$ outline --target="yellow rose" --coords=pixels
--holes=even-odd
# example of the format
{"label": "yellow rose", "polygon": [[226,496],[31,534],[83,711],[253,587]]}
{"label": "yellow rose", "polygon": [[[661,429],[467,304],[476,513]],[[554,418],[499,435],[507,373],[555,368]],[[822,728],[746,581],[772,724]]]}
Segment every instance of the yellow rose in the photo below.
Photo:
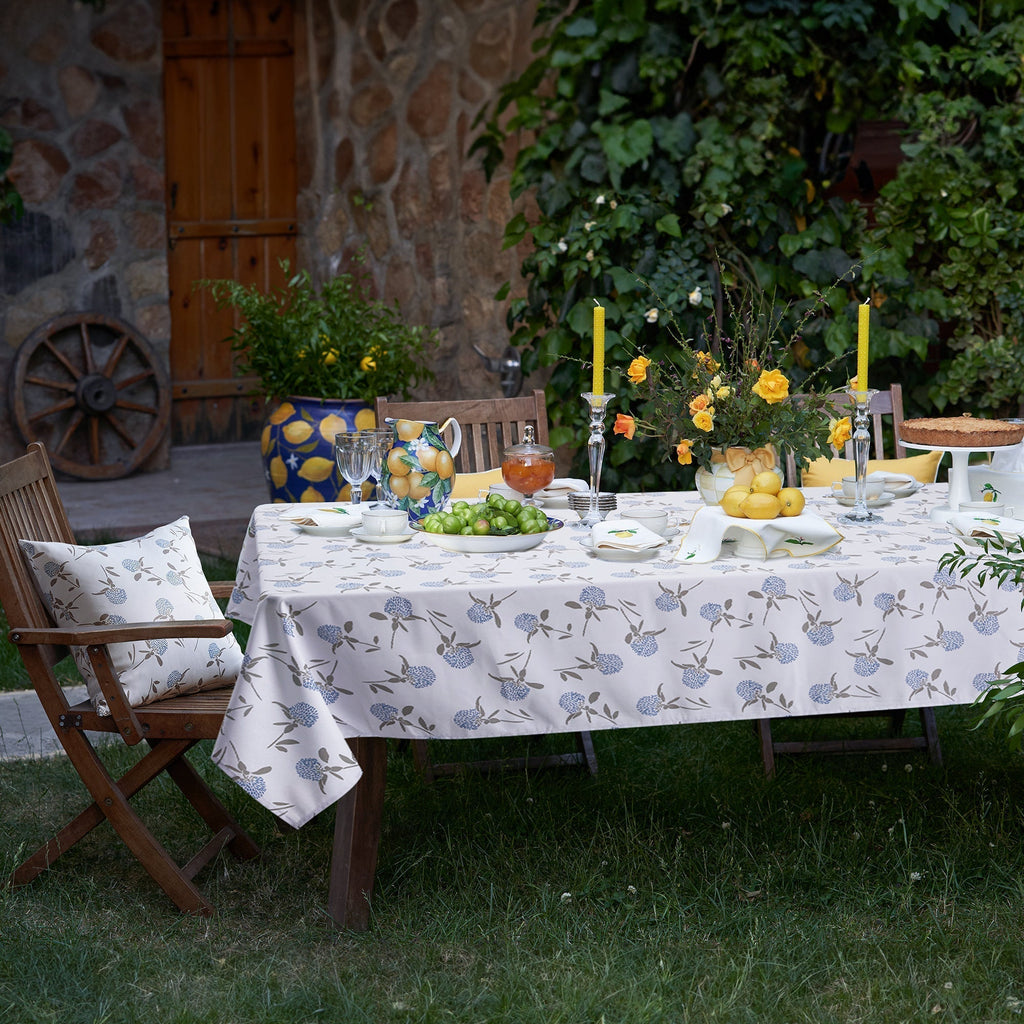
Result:
{"label": "yellow rose", "polygon": [[336,364],[338,357],[338,353],[336,349],[332,348],[325,353],[323,357],[323,362],[325,366],[330,366]]}
{"label": "yellow rose", "polygon": [[841,449],[852,436],[851,422],[849,417],[841,417],[841,418],[829,420],[829,434],[828,438],[829,444],[837,449]]}
{"label": "yellow rose", "polygon": [[727,398],[732,394],[732,390],[729,386],[723,385],[718,387],[715,393],[715,397],[721,399]]}
{"label": "yellow rose", "polygon": [[377,365],[375,359],[371,356],[364,356],[360,363],[360,369],[364,372],[369,372],[377,369]]}
{"label": "yellow rose", "polygon": [[628,441],[634,437],[636,430],[636,424],[634,418],[629,415],[618,413],[613,428],[613,433],[624,435]]}
{"label": "yellow rose", "polygon": [[647,376],[647,369],[651,364],[650,359],[641,356],[634,359],[630,364],[627,371],[628,376],[633,383],[638,385],[644,382]]}
{"label": "yellow rose", "polygon": [[710,373],[716,373],[719,368],[719,364],[714,359],[709,352],[699,351],[695,353],[697,361]]}
{"label": "yellow rose", "polygon": [[703,411],[714,412],[710,407],[710,400],[707,394],[698,394],[689,402],[689,412],[692,416]]}
{"label": "yellow rose", "polygon": [[678,463],[685,466],[692,463],[692,446],[693,442],[688,439],[683,439],[676,445],[676,455]]}
{"label": "yellow rose", "polygon": [[694,426],[698,429],[704,432],[710,432],[714,426],[713,417],[709,411],[699,411],[692,419]]}
{"label": "yellow rose", "polygon": [[781,371],[776,370],[762,370],[757,382],[751,390],[769,404],[777,404],[788,397],[789,381]]}

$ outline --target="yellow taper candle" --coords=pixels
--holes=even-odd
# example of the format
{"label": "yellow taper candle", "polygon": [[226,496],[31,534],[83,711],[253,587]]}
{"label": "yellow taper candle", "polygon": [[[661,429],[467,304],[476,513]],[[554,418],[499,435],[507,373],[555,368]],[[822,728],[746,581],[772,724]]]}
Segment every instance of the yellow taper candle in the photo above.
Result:
{"label": "yellow taper candle", "polygon": [[605,308],[598,304],[594,307],[593,322],[593,369],[592,392],[596,395],[604,395],[605,332]]}
{"label": "yellow taper candle", "polygon": [[857,391],[862,392],[868,390],[868,364],[870,305],[867,301],[858,307],[858,341],[857,364]]}

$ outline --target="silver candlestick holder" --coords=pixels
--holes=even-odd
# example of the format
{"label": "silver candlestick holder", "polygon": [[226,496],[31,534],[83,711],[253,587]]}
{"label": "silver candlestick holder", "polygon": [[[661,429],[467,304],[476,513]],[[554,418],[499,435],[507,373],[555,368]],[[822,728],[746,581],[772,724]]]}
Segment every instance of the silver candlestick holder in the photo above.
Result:
{"label": "silver candlestick holder", "polygon": [[585,515],[581,516],[578,526],[590,528],[603,519],[599,506],[600,482],[606,444],[604,434],[604,420],[607,409],[613,395],[606,394],[583,393],[582,397],[588,406],[590,418],[590,433],[588,441],[588,449],[590,484],[589,506]]}
{"label": "silver candlestick holder", "polygon": [[853,440],[855,468],[855,497],[853,507],[847,512],[838,517],[839,521],[848,524],[858,525],[881,522],[883,518],[869,511],[867,504],[867,464],[870,452],[869,411],[872,397],[877,394],[876,390],[850,390],[850,394],[855,404],[852,442]]}

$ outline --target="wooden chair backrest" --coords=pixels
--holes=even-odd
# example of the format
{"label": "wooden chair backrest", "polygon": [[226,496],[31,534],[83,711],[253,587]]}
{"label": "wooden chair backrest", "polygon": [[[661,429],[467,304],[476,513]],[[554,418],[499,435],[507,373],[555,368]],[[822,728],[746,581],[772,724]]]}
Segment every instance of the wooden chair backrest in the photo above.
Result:
{"label": "wooden chair backrest", "polygon": [[[37,441],[28,445],[27,454],[0,466],[0,601],[11,627],[46,627],[52,625],[52,620],[38,593],[33,578],[18,544],[19,539],[73,543],[75,539],[64,509],[44,446]],[[51,665],[68,653],[65,648],[46,648],[46,656]]]}
{"label": "wooden chair backrest", "polygon": [[[870,418],[871,446],[869,457],[876,459],[903,458],[908,454],[899,439],[899,426],[904,422],[904,415],[901,384],[893,384],[887,389],[878,391],[872,398],[869,408]],[[853,402],[847,393],[835,395],[830,404],[834,416],[853,416]],[[894,440],[894,450],[891,456],[885,454],[885,433],[883,417],[890,416]],[[799,485],[799,476],[792,456],[787,454],[786,479]],[[843,457],[850,460],[854,458],[852,439],[846,445]]]}
{"label": "wooden chair backrest", "polygon": [[[526,425],[534,425],[536,442],[547,445],[549,435],[545,399],[543,390],[535,390],[529,395],[509,398],[426,402],[395,402],[382,397],[376,400],[376,419],[379,427],[384,427],[386,419],[410,419],[441,423],[453,416],[462,427],[462,445],[455,459],[456,471],[463,473],[478,472],[499,468],[504,447],[519,443]],[[451,444],[451,430],[445,433],[446,444]]]}

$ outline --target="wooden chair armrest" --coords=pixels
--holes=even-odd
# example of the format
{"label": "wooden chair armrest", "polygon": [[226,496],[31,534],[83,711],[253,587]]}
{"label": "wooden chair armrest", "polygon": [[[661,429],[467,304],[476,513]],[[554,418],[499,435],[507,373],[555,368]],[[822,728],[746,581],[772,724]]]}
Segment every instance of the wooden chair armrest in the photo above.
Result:
{"label": "wooden chair armrest", "polygon": [[215,599],[229,598],[233,592],[235,585],[234,581],[229,581],[223,580],[221,581],[208,581],[212,593]]}
{"label": "wooden chair armrest", "polygon": [[143,729],[116,675],[107,644],[93,644],[86,646],[86,652],[98,683],[118,730],[126,744],[134,745],[143,739]]}
{"label": "wooden chair armrest", "polygon": [[111,716],[125,742],[132,746],[144,738],[142,726],[119,681],[110,658],[108,645],[112,643],[178,637],[219,638],[231,632],[233,623],[226,619],[178,620],[111,625],[64,627],[13,627],[8,635],[14,644],[25,645],[84,646],[97,682],[111,712]]}
{"label": "wooden chair armrest", "polygon": [[89,626],[12,627],[8,635],[12,643],[27,645],[69,645],[82,646],[154,639],[185,637],[192,638],[217,638],[227,635],[232,631],[233,625],[227,618],[195,620],[167,620],[152,622]]}

